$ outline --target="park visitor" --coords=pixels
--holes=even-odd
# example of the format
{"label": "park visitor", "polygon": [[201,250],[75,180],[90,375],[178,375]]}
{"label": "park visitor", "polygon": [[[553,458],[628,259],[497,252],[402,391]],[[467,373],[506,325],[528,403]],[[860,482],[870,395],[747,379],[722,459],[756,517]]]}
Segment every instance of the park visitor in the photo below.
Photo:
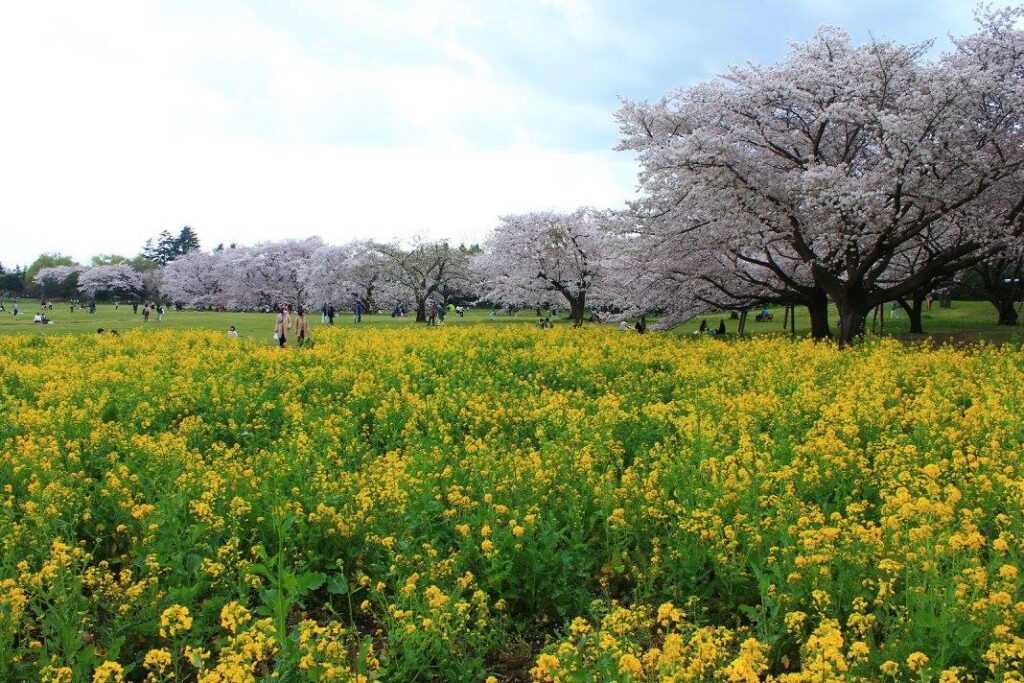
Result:
{"label": "park visitor", "polygon": [[305,312],[303,308],[299,306],[296,322],[296,326],[297,346],[303,346],[307,336],[308,330],[308,321],[305,316]]}
{"label": "park visitor", "polygon": [[231,325],[228,330],[227,335],[232,338],[238,338],[239,334],[235,326]]}
{"label": "park visitor", "polygon": [[286,337],[288,329],[287,317],[286,312],[287,310],[283,305],[277,317],[273,337],[278,343],[280,348],[284,348],[286,343]]}

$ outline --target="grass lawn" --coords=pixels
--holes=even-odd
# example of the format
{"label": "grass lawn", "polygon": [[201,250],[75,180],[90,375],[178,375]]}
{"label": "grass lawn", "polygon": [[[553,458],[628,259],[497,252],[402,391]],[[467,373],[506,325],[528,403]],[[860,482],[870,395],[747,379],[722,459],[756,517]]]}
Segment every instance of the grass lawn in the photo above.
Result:
{"label": "grass lawn", "polygon": [[[3,301],[6,311],[0,314],[0,334],[23,333],[57,334],[74,333],[86,333],[95,334],[98,328],[122,331],[135,328],[158,329],[209,329],[226,331],[234,324],[242,337],[266,339],[270,344],[276,317],[275,313],[188,311],[167,310],[162,322],[156,322],[156,313],[152,314],[148,323],[144,323],[140,306],[138,314],[133,314],[131,306],[122,304],[116,311],[113,304],[99,303],[95,314],[90,314],[87,309],[76,308],[73,314],[66,302],[55,302],[52,310],[45,313],[53,321],[52,325],[33,324],[33,317],[39,310],[39,300],[21,299],[19,316],[11,315],[11,300]],[[454,314],[446,315],[445,324],[462,324],[488,322],[492,324],[535,322],[534,314],[522,312],[512,317],[502,315],[490,318],[490,309],[473,309],[462,318]],[[414,325],[414,317],[393,318],[388,314],[364,314],[360,325],[370,327],[392,327]],[[356,327],[352,311],[341,311],[335,318],[335,326]],[[322,325],[320,311],[307,313],[315,339],[316,329]]]}
{"label": "grass lawn", "polygon": [[[98,328],[124,330],[135,328],[213,329],[225,331],[234,324],[242,337],[264,339],[270,344],[275,318],[274,313],[167,311],[162,322],[156,322],[154,314],[148,323],[143,323],[141,312],[133,314],[130,305],[121,305],[117,311],[112,304],[100,303],[95,314],[79,308],[73,314],[65,302],[56,303],[46,315],[54,321],[53,325],[37,325],[32,322],[39,305],[38,300],[22,299],[20,303],[21,313],[16,317],[11,314],[11,300],[4,301],[6,311],[0,315],[0,334],[23,333],[57,334],[72,333],[95,333]],[[950,309],[940,309],[937,302],[922,316],[926,335],[938,340],[1011,342],[1023,339],[1024,327],[996,326],[996,311],[989,303],[980,301],[955,301]],[[446,317],[445,325],[488,324],[533,324],[538,319],[533,311],[521,311],[515,316],[499,315],[492,317],[490,308],[470,309],[463,318],[451,314]],[[716,329],[720,319],[724,319],[729,336],[736,334],[738,323],[727,314],[709,313],[672,328],[674,334],[691,334],[697,331],[702,319],[707,319],[709,329]],[[774,321],[755,323],[753,311],[748,318],[747,335],[783,335],[783,308],[773,308]],[[884,334],[909,339],[924,337],[908,334],[909,322],[902,309],[898,318],[890,318],[891,309],[887,307]],[[413,317],[395,319],[386,314],[363,315],[362,327],[394,327],[415,325]],[[796,334],[803,335],[809,331],[807,309],[799,306],[796,310]],[[337,326],[355,327],[352,312],[345,311],[335,317]],[[309,315],[314,339],[317,328],[321,326],[319,310]],[[839,319],[833,306],[830,318],[834,330]],[[566,324],[568,320],[563,315],[554,322]]]}
{"label": "grass lawn", "polygon": [[[1024,326],[1000,326],[996,324],[997,316],[995,308],[986,301],[954,301],[950,309],[940,309],[936,300],[931,311],[924,311],[922,317],[925,335],[909,334],[909,321],[904,311],[900,310],[898,318],[891,318],[891,308],[886,306],[883,332],[876,327],[872,332],[872,320],[869,315],[867,326],[869,334],[882,334],[911,340],[931,337],[938,340],[1011,342],[1024,339]],[[728,313],[710,313],[695,318],[672,329],[678,334],[689,334],[698,330],[701,320],[706,318],[709,330],[717,328],[720,319],[725,319],[727,332],[731,334],[736,332],[739,321],[730,319]],[[775,320],[760,323],[753,321],[757,311],[750,311],[745,332],[750,335],[769,334],[786,334],[783,330],[784,308],[770,308]],[[810,326],[806,307],[796,307],[796,335],[808,334]],[[830,323],[834,334],[838,326],[838,314],[835,306],[830,306]]]}

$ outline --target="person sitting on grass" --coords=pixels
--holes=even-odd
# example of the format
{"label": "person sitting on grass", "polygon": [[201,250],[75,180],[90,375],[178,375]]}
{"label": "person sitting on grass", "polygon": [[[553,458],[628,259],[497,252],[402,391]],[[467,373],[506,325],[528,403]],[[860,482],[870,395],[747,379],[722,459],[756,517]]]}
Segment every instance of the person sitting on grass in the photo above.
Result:
{"label": "person sitting on grass", "polygon": [[227,335],[232,338],[238,338],[239,334],[235,326],[231,325],[228,330]]}
{"label": "person sitting on grass", "polygon": [[720,322],[716,332],[717,335],[726,335],[726,325],[724,319],[720,319]]}

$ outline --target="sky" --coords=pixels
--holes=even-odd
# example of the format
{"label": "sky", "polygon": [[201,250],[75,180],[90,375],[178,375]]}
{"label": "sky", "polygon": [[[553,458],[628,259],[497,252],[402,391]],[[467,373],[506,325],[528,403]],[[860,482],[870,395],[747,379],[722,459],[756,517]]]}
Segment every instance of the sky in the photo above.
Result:
{"label": "sky", "polygon": [[936,38],[936,52],[948,46],[948,36],[973,30],[971,0],[541,0],[491,1],[161,0],[37,1],[0,3],[0,265],[26,265],[42,252],[61,252],[82,261],[97,253],[135,255],[149,237],[190,224],[205,247],[317,235],[334,244],[356,239],[407,240],[418,237],[468,243],[482,241],[501,215],[536,210],[571,210],[581,205],[618,208],[635,193],[637,168],[631,156],[614,150],[620,135],[613,115],[622,99],[649,99],[722,73],[733,63],[776,61],[787,53],[787,40],[807,40],[821,24],[839,25],[859,40],[890,39],[911,43]]}

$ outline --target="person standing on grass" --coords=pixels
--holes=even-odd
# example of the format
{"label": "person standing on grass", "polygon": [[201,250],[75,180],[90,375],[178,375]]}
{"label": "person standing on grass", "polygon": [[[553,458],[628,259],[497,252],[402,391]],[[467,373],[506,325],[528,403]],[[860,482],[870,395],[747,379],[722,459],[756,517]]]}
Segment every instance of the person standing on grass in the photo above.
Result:
{"label": "person standing on grass", "polygon": [[297,344],[300,348],[304,345],[309,329],[309,324],[302,307],[299,307],[296,322],[296,330]]}
{"label": "person standing on grass", "polygon": [[361,323],[361,319],[364,308],[361,299],[356,299],[355,308],[355,312],[354,323]]}
{"label": "person standing on grass", "polygon": [[133,300],[132,303],[133,315],[138,313],[139,304],[138,300]]}
{"label": "person standing on grass", "polygon": [[13,316],[17,316],[19,312],[19,304],[16,300],[13,304],[12,309],[12,314]]}
{"label": "person standing on grass", "polygon": [[327,306],[327,315],[329,325],[334,325],[334,319],[336,314],[336,310],[333,303]]}
{"label": "person standing on grass", "polygon": [[276,320],[274,331],[274,335],[278,343],[280,348],[284,348],[286,344],[286,338],[290,324],[286,306],[282,305]]}
{"label": "person standing on grass", "polygon": [[158,319],[157,317],[158,322],[162,322],[165,311],[165,306],[162,304],[157,307]]}
{"label": "person standing on grass", "polygon": [[150,312],[150,307],[148,303],[144,304],[142,314],[144,323],[149,322]]}

